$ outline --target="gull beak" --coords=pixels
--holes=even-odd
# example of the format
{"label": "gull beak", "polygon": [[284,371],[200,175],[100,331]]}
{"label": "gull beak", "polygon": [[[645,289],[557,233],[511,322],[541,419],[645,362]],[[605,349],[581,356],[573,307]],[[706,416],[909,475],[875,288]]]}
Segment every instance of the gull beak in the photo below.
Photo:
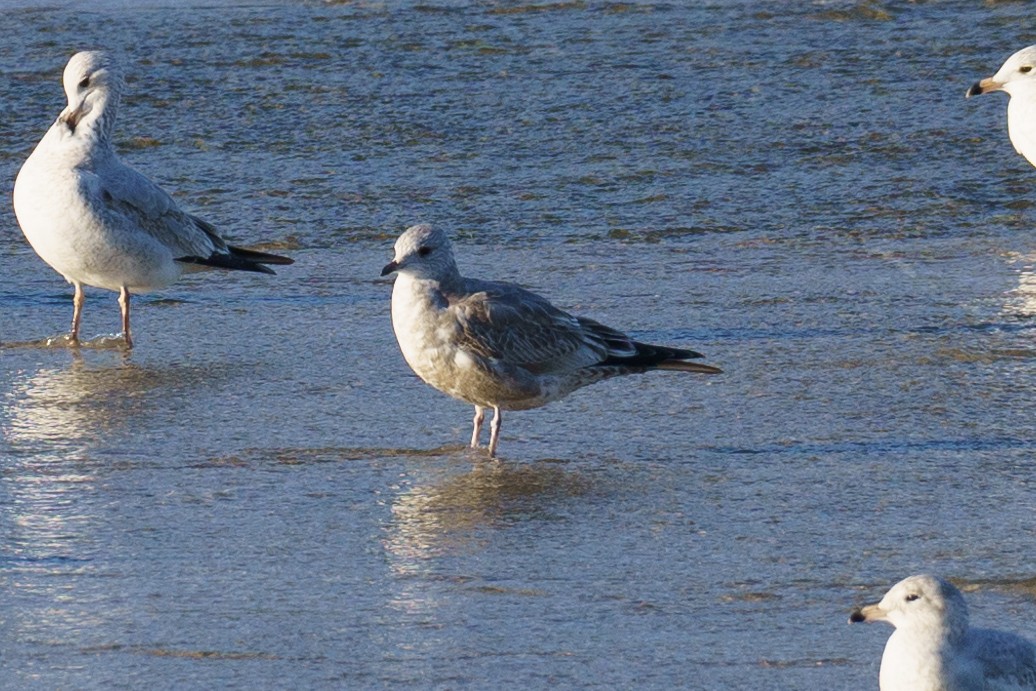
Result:
{"label": "gull beak", "polygon": [[80,102],[76,107],[66,107],[59,116],[59,121],[63,122],[69,127],[70,131],[74,131],[82,118],[89,110],[85,102]]}
{"label": "gull beak", "polygon": [[380,275],[383,277],[388,275],[394,272],[398,269],[398,263],[394,260],[384,266],[382,270]]}
{"label": "gull beak", "polygon": [[1002,89],[1003,84],[990,77],[980,80],[971,86],[966,93],[966,98]]}
{"label": "gull beak", "polygon": [[885,611],[881,609],[880,604],[876,603],[855,608],[851,613],[849,619],[849,623],[870,623],[876,621],[880,621],[885,619]]}

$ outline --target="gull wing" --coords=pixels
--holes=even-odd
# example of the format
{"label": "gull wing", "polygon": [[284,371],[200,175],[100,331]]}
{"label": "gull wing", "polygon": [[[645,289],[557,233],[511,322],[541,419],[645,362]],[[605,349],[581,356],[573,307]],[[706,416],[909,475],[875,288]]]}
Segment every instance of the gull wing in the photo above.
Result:
{"label": "gull wing", "polygon": [[226,244],[210,225],[184,212],[170,195],[152,181],[129,166],[117,162],[85,183],[97,189],[87,197],[99,200],[99,211],[106,223],[126,233],[142,233],[168,248],[175,257],[208,257],[214,253],[224,253],[228,251]]}
{"label": "gull wing", "polygon": [[[523,367],[536,374],[562,373],[597,364],[608,356],[609,348],[604,339],[587,326],[596,323],[574,317],[550,304],[547,300],[527,290],[511,284],[481,281],[468,281],[466,292],[446,296],[459,329],[457,346],[477,357],[500,360]],[[611,334],[624,338],[617,332],[606,330]]]}
{"label": "gull wing", "polygon": [[989,683],[991,689],[1036,689],[1036,649],[1028,640],[1008,632],[987,629],[971,630],[969,644],[974,650],[974,657],[980,660],[983,667],[984,676]]}

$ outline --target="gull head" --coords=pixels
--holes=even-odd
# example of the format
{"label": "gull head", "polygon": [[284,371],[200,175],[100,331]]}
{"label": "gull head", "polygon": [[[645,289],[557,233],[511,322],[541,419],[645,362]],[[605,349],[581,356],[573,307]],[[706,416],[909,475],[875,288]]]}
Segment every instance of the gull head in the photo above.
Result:
{"label": "gull head", "polygon": [[63,83],[69,105],[63,110],[59,118],[63,122],[74,132],[82,123],[88,125],[103,119],[106,111],[110,114],[105,119],[109,128],[114,120],[114,115],[123,86],[122,74],[113,56],[104,51],[81,51],[72,57],[64,70]]}
{"label": "gull head", "polygon": [[427,224],[420,224],[409,227],[397,240],[394,246],[394,258],[382,270],[381,275],[385,276],[394,272],[425,280],[445,281],[454,278],[458,273],[449,239],[445,233]]}
{"label": "gull head", "polygon": [[953,637],[962,633],[968,628],[968,612],[966,603],[960,591],[947,581],[932,575],[916,575],[905,579],[894,585],[879,602],[856,608],[850,615],[850,623],[884,621],[894,626],[897,630],[912,631],[926,630]]}
{"label": "gull head", "polygon": [[1029,92],[1036,93],[1036,45],[1024,48],[1011,56],[994,76],[980,80],[971,86],[966,93],[966,97],[997,91],[1004,91],[1013,96]]}

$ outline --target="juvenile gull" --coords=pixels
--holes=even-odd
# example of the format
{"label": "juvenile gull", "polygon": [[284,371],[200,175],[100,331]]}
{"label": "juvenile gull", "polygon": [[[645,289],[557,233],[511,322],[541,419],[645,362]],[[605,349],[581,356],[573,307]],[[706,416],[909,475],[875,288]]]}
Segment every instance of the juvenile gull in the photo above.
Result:
{"label": "juvenile gull", "polygon": [[78,342],[84,284],[119,292],[123,333],[127,346],[132,346],[129,321],[129,294],[165,288],[183,273],[208,266],[274,274],[265,264],[292,264],[291,258],[228,246],[211,224],[180,209],[176,202],[161,188],[118,158],[111,142],[123,85],[122,75],[113,57],[105,52],[87,51],[75,54],[64,69],[63,82],[68,104],[21,168],[14,185],[14,210],[23,232],[37,254],[74,286],[74,307],[70,339]]}
{"label": "juvenile gull", "polygon": [[980,80],[969,88],[966,97],[997,91],[1003,91],[1009,94],[1008,115],[1008,127],[1010,139],[1016,150],[1028,160],[1032,165],[1036,166],[1036,45],[1024,48],[1012,55],[994,76]]}
{"label": "juvenile gull", "polygon": [[849,622],[887,621],[896,628],[888,640],[882,657],[879,679],[880,691],[973,691],[1003,689],[1036,689],[1036,648],[1026,639],[1007,632],[969,627],[968,609],[962,594],[949,582],[931,575],[917,575],[905,579],[893,586],[880,602],[854,609]]}
{"label": "juvenile gull", "polygon": [[494,409],[488,453],[495,456],[499,436],[502,410],[527,410],[560,399],[576,389],[610,377],[659,369],[713,374],[721,369],[691,361],[704,356],[693,351],[639,343],[619,332],[591,320],[567,314],[539,296],[516,285],[463,277],[459,272],[447,234],[428,225],[416,225],[406,230],[396,241],[394,259],[382,269],[381,276],[396,272],[391,311],[394,330],[405,360],[422,380],[450,396],[475,405],[471,447],[477,447],[486,407]]}

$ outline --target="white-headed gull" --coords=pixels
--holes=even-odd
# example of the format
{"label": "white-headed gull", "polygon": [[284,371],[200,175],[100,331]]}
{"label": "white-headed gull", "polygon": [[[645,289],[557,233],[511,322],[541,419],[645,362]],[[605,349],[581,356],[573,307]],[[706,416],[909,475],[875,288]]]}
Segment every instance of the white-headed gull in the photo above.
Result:
{"label": "white-headed gull", "polygon": [[1008,125],[1009,137],[1016,150],[1036,167],[1036,45],[1024,48],[1012,55],[1003,65],[995,75],[981,80],[971,86],[966,93],[966,97],[997,91],[1003,91],[1009,94],[1008,113]]}
{"label": "white-headed gull", "polygon": [[119,292],[123,333],[127,346],[132,346],[129,319],[129,294],[161,289],[175,282],[183,272],[208,267],[275,273],[263,264],[290,264],[293,260],[276,255],[228,246],[211,224],[182,210],[169,195],[149,179],[121,161],[113,149],[112,138],[123,82],[117,63],[107,52],[85,51],[73,55],[64,71],[63,82],[68,104],[19,171],[14,189],[14,208],[20,226],[36,253],[75,287],[71,338],[78,342],[84,284]]}
{"label": "white-headed gull", "polygon": [[967,604],[958,589],[944,579],[929,575],[915,575],[901,581],[892,587],[880,602],[855,609],[850,616],[850,622],[886,621],[896,628],[886,643],[880,666],[879,683],[881,691],[963,691],[1036,689],[1036,650],[1029,641],[1012,633],[970,627]]}

